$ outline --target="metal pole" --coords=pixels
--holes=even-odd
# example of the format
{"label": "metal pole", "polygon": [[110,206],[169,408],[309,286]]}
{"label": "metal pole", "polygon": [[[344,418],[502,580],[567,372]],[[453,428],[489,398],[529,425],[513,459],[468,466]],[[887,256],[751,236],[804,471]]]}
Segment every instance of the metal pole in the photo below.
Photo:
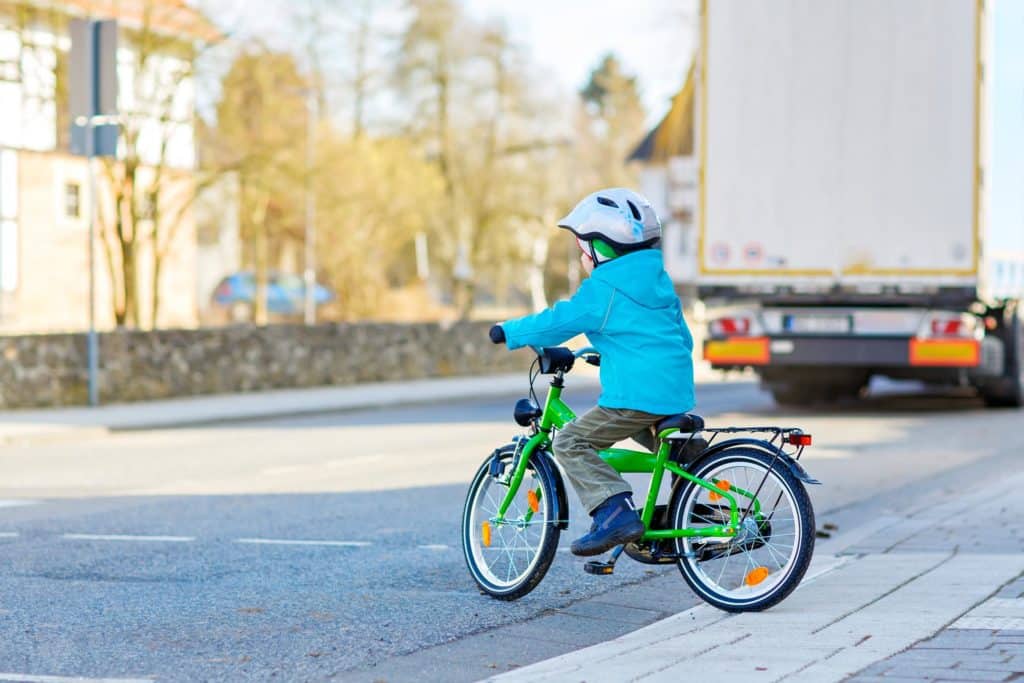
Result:
{"label": "metal pole", "polygon": [[97,211],[96,202],[96,185],[93,160],[95,152],[95,131],[92,117],[89,117],[85,128],[87,137],[87,158],[89,181],[89,241],[88,250],[89,272],[88,302],[89,320],[88,343],[88,384],[89,404],[96,407],[99,403],[98,390],[98,341],[95,325],[95,228]]}
{"label": "metal pole", "polygon": [[307,120],[305,204],[304,269],[304,321],[306,325],[312,325],[316,322],[315,299],[315,266],[314,262],[315,232],[315,199],[313,189],[314,132],[315,120],[315,92],[312,88],[307,93]]}

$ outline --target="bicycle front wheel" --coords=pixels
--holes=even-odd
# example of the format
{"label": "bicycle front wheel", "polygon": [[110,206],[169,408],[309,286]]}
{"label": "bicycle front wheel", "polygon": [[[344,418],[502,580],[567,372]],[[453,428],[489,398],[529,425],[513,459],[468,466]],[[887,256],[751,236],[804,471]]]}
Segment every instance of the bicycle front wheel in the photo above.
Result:
{"label": "bicycle front wheel", "polygon": [[730,519],[730,504],[721,492],[727,492],[737,501],[740,524],[737,533],[730,537],[686,537],[675,540],[679,569],[690,587],[704,600],[722,610],[733,612],[760,611],[777,604],[796,588],[808,568],[813,552],[815,533],[813,508],[805,488],[782,461],[760,450],[749,448],[734,448],[701,461],[693,473],[698,478],[715,483],[720,491],[713,491],[689,481],[676,488],[670,506],[670,516],[675,528],[697,529],[727,524]]}
{"label": "bicycle front wheel", "polygon": [[558,499],[557,483],[545,468],[537,466],[534,455],[528,464],[522,481],[504,517],[499,518],[498,509],[508,491],[509,484],[507,480],[513,464],[514,446],[510,445],[499,452],[500,472],[497,477],[492,470],[492,457],[485,460],[472,481],[464,507],[462,532],[464,556],[471,574],[482,591],[498,599],[514,600],[532,591],[544,577],[555,555],[560,533],[559,520],[555,519],[555,503]]}

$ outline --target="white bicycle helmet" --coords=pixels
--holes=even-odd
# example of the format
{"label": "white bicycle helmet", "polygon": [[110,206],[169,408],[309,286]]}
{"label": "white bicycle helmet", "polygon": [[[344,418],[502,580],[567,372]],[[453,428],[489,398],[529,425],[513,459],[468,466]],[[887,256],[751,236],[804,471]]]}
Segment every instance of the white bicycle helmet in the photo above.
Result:
{"label": "white bicycle helmet", "polygon": [[626,253],[655,246],[661,238],[661,223],[649,201],[640,194],[625,188],[607,188],[593,193],[580,201],[572,211],[558,222],[558,227],[568,229],[581,241],[588,243],[595,265]]}

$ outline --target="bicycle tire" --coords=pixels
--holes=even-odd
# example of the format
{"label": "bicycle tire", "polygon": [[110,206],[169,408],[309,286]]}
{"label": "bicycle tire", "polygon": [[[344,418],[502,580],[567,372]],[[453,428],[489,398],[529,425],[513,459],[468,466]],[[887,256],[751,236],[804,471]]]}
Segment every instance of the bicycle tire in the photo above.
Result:
{"label": "bicycle tire", "polygon": [[[524,570],[513,576],[509,573],[503,582],[484,559],[484,547],[478,533],[483,521],[476,505],[481,499],[481,489],[491,483],[497,484],[503,498],[506,489],[491,474],[492,457],[488,457],[477,471],[468,490],[462,516],[462,536],[464,557],[471,575],[482,592],[498,599],[509,601],[522,597],[535,589],[547,572],[555,556],[561,531],[558,520],[552,517],[560,494],[558,487],[560,483],[551,476],[548,470],[535,464],[534,460],[542,455],[533,454],[519,492],[526,490],[528,478],[541,488],[537,513],[544,517],[538,522],[531,522],[530,526],[536,525],[541,531],[534,555],[525,566]],[[515,444],[510,444],[499,450],[498,456],[506,468],[511,466],[515,451]],[[517,529],[517,537],[523,532]]]}
{"label": "bicycle tire", "polygon": [[[676,539],[677,565],[685,581],[699,597],[717,608],[730,612],[745,612],[765,610],[779,603],[795,590],[806,572],[813,554],[815,538],[815,525],[813,508],[805,488],[780,458],[773,461],[773,455],[754,448],[736,446],[700,461],[692,474],[708,481],[716,473],[734,471],[741,466],[769,472],[767,481],[775,480],[781,498],[786,495],[793,514],[792,532],[786,534],[780,527],[779,520],[772,520],[773,510],[769,515],[768,537],[768,554],[772,553],[770,539],[775,536],[792,535],[794,539],[789,561],[784,568],[779,567],[782,576],[772,576],[771,587],[762,593],[755,590],[760,581],[752,586],[745,583],[730,592],[715,584],[721,582],[721,574],[715,583],[701,566],[709,556],[718,561],[742,554],[749,555],[765,546],[765,538],[755,538],[744,543],[717,541],[723,548],[716,552],[707,553],[713,544],[696,539]],[[693,511],[700,497],[708,495],[708,490],[692,482],[684,481],[672,493],[668,518],[675,528],[693,527]],[[760,536],[763,523],[755,523],[753,534]],[[715,519],[707,523],[720,523],[725,520]],[[741,517],[744,509],[741,501],[740,506]]]}

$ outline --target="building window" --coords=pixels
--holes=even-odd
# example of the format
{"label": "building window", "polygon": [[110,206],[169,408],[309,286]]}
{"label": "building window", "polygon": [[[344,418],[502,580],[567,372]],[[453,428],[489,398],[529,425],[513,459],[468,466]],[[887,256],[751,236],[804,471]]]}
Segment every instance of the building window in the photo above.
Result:
{"label": "building window", "polygon": [[14,150],[0,148],[0,292],[13,292],[18,288],[19,280],[18,207],[18,157]]}
{"label": "building window", "polygon": [[65,184],[64,211],[67,218],[80,218],[80,187],[78,183],[69,182]]}
{"label": "building window", "polygon": [[13,292],[18,288],[19,278],[19,260],[18,227],[16,221],[0,221],[0,289],[5,292]]}

